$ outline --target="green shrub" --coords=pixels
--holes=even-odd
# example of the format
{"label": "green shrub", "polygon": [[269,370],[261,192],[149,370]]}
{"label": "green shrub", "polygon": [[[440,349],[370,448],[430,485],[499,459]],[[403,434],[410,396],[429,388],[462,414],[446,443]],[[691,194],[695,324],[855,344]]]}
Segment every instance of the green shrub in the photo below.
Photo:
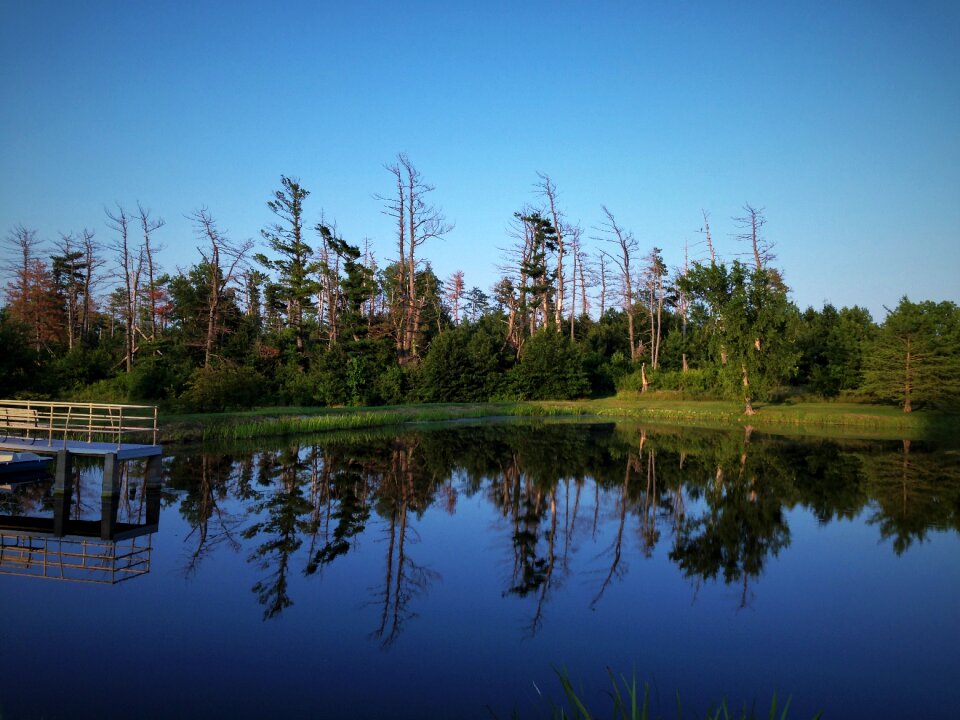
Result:
{"label": "green shrub", "polygon": [[175,360],[167,356],[148,355],[137,360],[131,372],[127,374],[129,395],[131,399],[156,401],[176,398],[184,391],[193,371],[189,358],[182,358]]}
{"label": "green shrub", "polygon": [[129,389],[129,377],[124,373],[112,378],[98,381],[85,387],[81,387],[70,390],[67,394],[66,400],[78,402],[107,403],[126,403],[130,400]]}
{"label": "green shrub", "polygon": [[519,398],[531,400],[565,400],[584,396],[589,393],[590,387],[584,368],[581,350],[564,334],[558,333],[548,328],[539,332],[525,342],[520,362],[508,373],[513,387]]}
{"label": "green shrub", "polygon": [[[678,370],[667,370],[651,371],[648,367],[645,371],[648,382],[648,389],[652,391],[675,391],[680,393],[681,397],[700,398],[714,397],[718,395],[718,380],[715,371],[706,369],[690,369],[686,372]],[[618,392],[642,392],[642,374],[640,369],[629,374],[622,376],[619,380],[616,388]]]}
{"label": "green shrub", "polygon": [[264,377],[251,368],[240,366],[212,367],[198,368],[192,375],[186,390],[180,397],[180,404],[184,410],[195,412],[207,412],[238,408],[250,408],[261,401],[266,383]]}
{"label": "green shrub", "polygon": [[388,405],[397,405],[402,403],[407,399],[412,384],[410,373],[398,365],[392,364],[377,376],[373,384],[373,393],[378,402]]}

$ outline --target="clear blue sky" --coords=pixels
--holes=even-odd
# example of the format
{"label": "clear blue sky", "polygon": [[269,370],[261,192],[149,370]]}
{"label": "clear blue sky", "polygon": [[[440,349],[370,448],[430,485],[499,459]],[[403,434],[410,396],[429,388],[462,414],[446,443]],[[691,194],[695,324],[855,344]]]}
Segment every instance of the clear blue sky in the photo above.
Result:
{"label": "clear blue sky", "polygon": [[107,242],[103,205],[143,203],[168,221],[156,238],[167,247],[160,260],[169,272],[198,260],[187,213],[205,205],[236,240],[254,237],[272,219],[265,205],[283,174],[298,177],[312,193],[306,208],[311,226],[325,213],[351,243],[370,238],[381,262],[392,256],[392,228],[373,195],[392,190],[384,165],[403,150],[436,188],[434,200],[457,225],[446,240],[423,247],[441,279],[462,268],[468,286],[493,284],[511,213],[532,201],[537,171],[549,173],[560,189],[563,210],[592,235],[604,203],[635,233],[643,250],[660,246],[669,265],[681,263],[684,241],[700,241],[701,207],[710,211],[716,244],[725,255],[738,251],[731,219],[746,201],[766,209],[767,229],[798,305],[866,305],[878,318],[905,293],[913,299],[960,299],[960,2],[399,2],[117,2],[1,0],[0,16],[0,234],[22,223],[47,240],[88,226]]}

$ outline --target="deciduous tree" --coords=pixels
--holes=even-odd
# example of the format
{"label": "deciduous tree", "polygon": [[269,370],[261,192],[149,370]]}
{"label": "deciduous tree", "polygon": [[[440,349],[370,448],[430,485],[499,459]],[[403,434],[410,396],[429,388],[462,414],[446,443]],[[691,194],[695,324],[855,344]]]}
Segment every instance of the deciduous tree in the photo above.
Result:
{"label": "deciduous tree", "polygon": [[754,414],[753,400],[766,398],[794,370],[797,354],[791,337],[796,313],[778,272],[764,268],[752,269],[735,260],[729,268],[723,263],[695,263],[680,284],[691,300],[695,320],[705,333],[704,339],[709,345],[711,357],[724,381],[723,389],[731,396],[739,396],[743,401],[745,414]]}

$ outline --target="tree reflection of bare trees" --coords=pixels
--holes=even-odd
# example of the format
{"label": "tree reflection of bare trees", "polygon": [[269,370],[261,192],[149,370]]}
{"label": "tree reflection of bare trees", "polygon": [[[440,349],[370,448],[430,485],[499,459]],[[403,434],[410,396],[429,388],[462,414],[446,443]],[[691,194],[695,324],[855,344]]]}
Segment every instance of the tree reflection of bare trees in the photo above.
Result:
{"label": "tree reflection of bare trees", "polygon": [[407,544],[417,539],[415,531],[410,526],[410,514],[422,514],[431,503],[434,485],[417,467],[416,451],[418,446],[417,442],[398,438],[391,449],[389,466],[380,483],[378,505],[387,522],[387,546],[384,587],[375,593],[378,602],[382,604],[379,624],[374,632],[384,648],[389,648],[399,636],[405,623],[417,616],[410,606],[412,600],[426,592],[431,582],[439,577],[436,572],[415,562],[408,552]]}
{"label": "tree reflection of bare trees", "polygon": [[[323,569],[349,555],[369,533],[372,522],[382,535],[383,579],[372,591],[377,617],[372,635],[389,648],[417,613],[417,599],[427,592],[438,573],[414,560],[418,521],[431,506],[453,515],[459,498],[479,492],[494,505],[509,544],[510,568],[500,596],[530,603],[524,632],[533,636],[541,628],[551,596],[573,572],[582,546],[602,543],[605,550],[584,560],[596,575],[593,608],[627,575],[629,558],[655,558],[665,536],[670,540],[662,552],[697,586],[712,580],[739,586],[740,605],[749,603],[750,588],[769,560],[791,542],[785,509],[804,504],[823,523],[837,517],[854,518],[867,507],[883,538],[892,537],[898,554],[932,528],[958,528],[960,455],[937,451],[921,443],[901,443],[895,452],[880,444],[774,440],[746,428],[742,435],[687,431],[654,432],[603,425],[510,424],[372,434],[244,455],[209,454],[172,459],[169,474],[182,488],[180,509],[192,527],[187,572],[195,572],[202,558],[220,548],[251,547],[249,558],[267,573],[253,587],[268,619],[292,606],[291,579],[323,575]],[[138,513],[143,498],[128,497],[125,512]]]}
{"label": "tree reflection of bare trees", "polygon": [[[623,482],[619,489],[619,496],[617,500],[618,516],[618,523],[613,542],[608,551],[612,558],[609,570],[590,604],[591,609],[595,609],[613,580],[622,578],[626,573],[627,568],[622,564],[622,553],[623,539],[629,503],[629,490],[632,478],[632,473],[638,471],[639,459],[637,455],[628,450],[625,459],[625,466]],[[645,435],[641,435],[640,453],[642,452]]]}
{"label": "tree reflection of bare trees", "polygon": [[186,540],[196,542],[188,557],[184,570],[186,575],[195,575],[202,560],[220,545],[225,543],[232,551],[240,551],[240,541],[237,535],[243,520],[242,516],[237,516],[224,508],[224,502],[232,492],[231,483],[235,481],[233,461],[228,456],[208,454],[193,458],[198,479],[182,502],[184,515],[192,519],[192,528]]}

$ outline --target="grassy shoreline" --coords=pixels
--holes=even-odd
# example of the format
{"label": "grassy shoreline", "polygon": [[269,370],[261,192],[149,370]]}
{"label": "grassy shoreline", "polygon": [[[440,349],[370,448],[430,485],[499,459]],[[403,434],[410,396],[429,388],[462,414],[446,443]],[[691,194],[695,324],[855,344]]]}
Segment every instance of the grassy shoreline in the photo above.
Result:
{"label": "grassy shoreline", "polygon": [[620,397],[592,400],[458,404],[454,403],[352,408],[306,407],[280,407],[207,414],[165,414],[161,416],[161,442],[192,442],[290,435],[339,430],[355,430],[404,424],[502,417],[570,417],[648,421],[652,423],[715,428],[746,427],[787,435],[839,435],[852,438],[918,439],[956,436],[960,430],[960,415],[929,412],[904,413],[895,407],[862,404],[822,402],[758,405],[757,415],[746,417],[739,404],[730,402]]}

